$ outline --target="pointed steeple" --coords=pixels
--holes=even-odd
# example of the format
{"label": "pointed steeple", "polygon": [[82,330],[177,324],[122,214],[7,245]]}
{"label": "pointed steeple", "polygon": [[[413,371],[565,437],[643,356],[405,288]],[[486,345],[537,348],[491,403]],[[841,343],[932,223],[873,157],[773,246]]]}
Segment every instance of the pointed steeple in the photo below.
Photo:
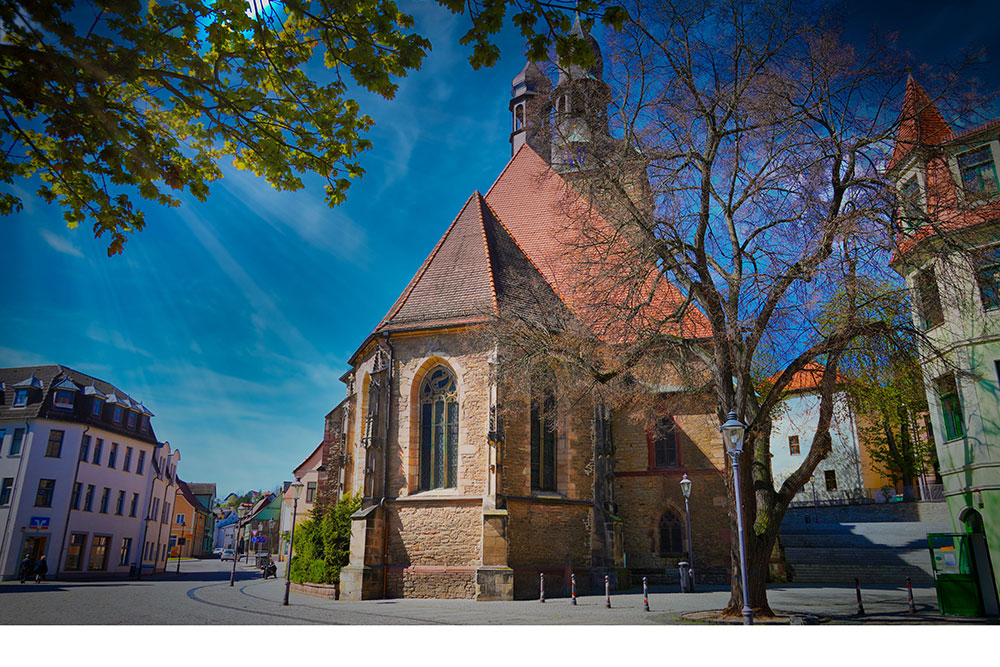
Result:
{"label": "pointed steeple", "polygon": [[912,74],[908,74],[901,112],[899,117],[895,145],[888,169],[894,168],[913,148],[941,143],[952,135],[952,130],[923,88],[917,83]]}
{"label": "pointed steeple", "polygon": [[549,118],[551,107],[549,96],[551,89],[551,82],[534,61],[528,61],[524,68],[512,80],[512,98],[509,105],[511,116],[511,129],[510,140],[512,157],[525,142],[543,157],[548,158],[550,141]]}

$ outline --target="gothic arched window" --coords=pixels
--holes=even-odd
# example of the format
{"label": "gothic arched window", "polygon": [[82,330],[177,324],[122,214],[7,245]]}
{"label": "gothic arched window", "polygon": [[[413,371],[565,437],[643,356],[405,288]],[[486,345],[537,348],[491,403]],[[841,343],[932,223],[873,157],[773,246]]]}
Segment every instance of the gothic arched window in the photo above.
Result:
{"label": "gothic arched window", "polygon": [[457,455],[459,415],[456,380],[453,374],[442,366],[437,366],[428,373],[421,386],[420,395],[420,490],[457,487]]}
{"label": "gothic arched window", "polygon": [[683,555],[684,550],[682,524],[680,519],[673,511],[668,509],[663,514],[660,519],[658,528],[659,538],[659,556],[668,557]]}
{"label": "gothic arched window", "polygon": [[539,396],[531,400],[530,415],[531,490],[556,491],[556,476],[555,472],[557,432],[556,419],[556,402],[551,383],[547,384]]}
{"label": "gothic arched window", "polygon": [[518,105],[515,107],[514,124],[514,130],[520,130],[524,125],[524,105]]}
{"label": "gothic arched window", "polygon": [[669,416],[664,415],[657,419],[649,436],[649,442],[651,451],[652,467],[659,468],[677,467],[679,463],[676,426],[673,419]]}

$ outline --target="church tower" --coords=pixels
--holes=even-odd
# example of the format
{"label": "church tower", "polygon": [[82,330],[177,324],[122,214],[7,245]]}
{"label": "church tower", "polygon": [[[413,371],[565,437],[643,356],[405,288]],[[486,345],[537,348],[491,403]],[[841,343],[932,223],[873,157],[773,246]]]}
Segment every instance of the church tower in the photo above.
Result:
{"label": "church tower", "polygon": [[512,81],[512,98],[509,105],[512,121],[512,127],[510,138],[513,156],[524,143],[528,144],[532,149],[548,162],[550,157],[550,136],[549,121],[551,112],[550,99],[551,83],[535,62],[529,61],[522,70]]}
{"label": "church tower", "polygon": [[579,172],[587,169],[588,155],[610,141],[608,125],[607,108],[611,100],[610,86],[603,80],[603,62],[600,48],[595,38],[583,29],[580,19],[578,14],[572,27],[571,34],[586,40],[595,58],[595,63],[586,69],[575,64],[560,68],[558,81],[552,95],[555,107],[554,127],[552,135],[550,164],[557,173]]}

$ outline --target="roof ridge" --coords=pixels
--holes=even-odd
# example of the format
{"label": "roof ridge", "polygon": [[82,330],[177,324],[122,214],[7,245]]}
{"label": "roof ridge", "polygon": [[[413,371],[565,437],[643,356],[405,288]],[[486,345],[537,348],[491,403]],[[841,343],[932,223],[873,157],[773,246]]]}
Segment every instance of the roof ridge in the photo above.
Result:
{"label": "roof ridge", "polygon": [[426,272],[438,252],[454,228],[459,219],[475,196],[475,191],[466,201],[447,229],[398,299],[373,332],[377,332],[384,326],[388,324],[404,305],[419,281]]}
{"label": "roof ridge", "polygon": [[[486,259],[494,310],[498,317],[500,312],[493,267],[493,263],[486,232],[486,222],[483,213],[483,207],[486,203],[485,199],[477,188],[472,195],[476,197],[479,204],[479,217],[480,227]],[[491,215],[493,212],[489,208]]]}

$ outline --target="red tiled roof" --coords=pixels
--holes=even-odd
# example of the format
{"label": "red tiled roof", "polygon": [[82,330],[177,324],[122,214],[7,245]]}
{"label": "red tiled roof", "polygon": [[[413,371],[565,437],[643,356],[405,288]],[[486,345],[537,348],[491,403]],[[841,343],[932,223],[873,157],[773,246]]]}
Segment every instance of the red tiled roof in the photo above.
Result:
{"label": "red tiled roof", "polygon": [[[824,365],[817,362],[808,362],[803,368],[793,375],[791,380],[784,391],[798,391],[818,388],[820,386],[825,369]],[[771,382],[776,382],[780,373],[770,377]],[[843,378],[838,374],[836,379],[837,383],[843,383]]]}
{"label": "red tiled roof", "polygon": [[953,132],[926,92],[910,75],[907,81],[893,153],[888,166],[889,171],[893,168],[915,147],[937,144],[948,140],[953,136]]}

